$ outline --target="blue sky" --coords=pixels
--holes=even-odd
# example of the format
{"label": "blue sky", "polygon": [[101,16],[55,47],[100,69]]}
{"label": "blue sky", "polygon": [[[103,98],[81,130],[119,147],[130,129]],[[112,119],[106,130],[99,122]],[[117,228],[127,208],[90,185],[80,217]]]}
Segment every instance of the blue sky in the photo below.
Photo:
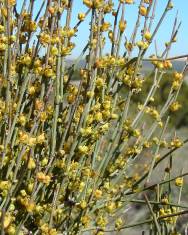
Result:
{"label": "blue sky", "polygon": [[[182,24],[180,29],[178,38],[177,43],[172,46],[171,55],[176,55],[188,53],[188,0],[173,0],[174,8],[169,12],[162,25],[156,37],[157,46],[160,53],[164,47],[164,42],[169,41],[170,35],[172,31],[173,24],[175,16],[178,10],[178,19],[182,21]],[[138,0],[135,0],[135,5],[127,5],[126,8],[125,18],[128,23],[126,33],[129,39],[131,33],[133,29],[133,26],[136,20],[136,16],[138,8]],[[73,56],[77,55],[83,47],[84,43],[88,40],[88,27],[86,26],[87,22],[82,24],[79,29],[78,39],[76,39],[77,47],[73,52]],[[156,16],[156,21],[160,17],[166,4],[167,0],[158,0]],[[83,5],[81,0],[75,0],[76,10],[72,13],[75,17],[79,11],[84,12],[87,8]],[[154,50],[154,46],[151,46],[148,54],[151,54]],[[118,2],[117,0],[113,2]],[[154,23],[153,27],[156,25]]]}
{"label": "blue sky", "polygon": [[[173,45],[170,55],[174,56],[175,55],[184,54],[188,53],[188,0],[173,0],[174,6],[173,10],[168,13],[156,37],[157,46],[159,54],[164,48],[164,43],[169,41],[172,29],[175,16],[178,10],[178,19],[182,21],[182,24],[179,33],[177,43]],[[76,43],[76,47],[73,51],[71,57],[75,57],[79,55],[84,46],[87,42],[89,34],[89,30],[88,26],[90,15],[89,15],[84,23],[79,27],[79,31],[74,41]],[[134,24],[136,20],[138,8],[138,0],[135,0],[135,5],[126,5],[125,18],[128,23],[126,31],[126,36],[129,38],[133,29]],[[77,21],[77,14],[80,12],[85,12],[88,8],[83,5],[82,0],[74,0],[74,9],[72,17],[72,21],[71,25],[74,26]],[[154,30],[156,23],[163,11],[168,0],[158,0],[156,15],[155,23],[153,27]],[[148,55],[154,51],[154,46],[151,46],[148,52]],[[107,40],[107,45],[105,51],[108,52],[109,48],[109,44]],[[17,0],[18,5],[20,6],[23,0]],[[105,20],[112,20],[112,16],[108,16]],[[36,0],[37,4],[41,3],[43,0]],[[115,3],[118,3],[118,0],[114,0]]]}

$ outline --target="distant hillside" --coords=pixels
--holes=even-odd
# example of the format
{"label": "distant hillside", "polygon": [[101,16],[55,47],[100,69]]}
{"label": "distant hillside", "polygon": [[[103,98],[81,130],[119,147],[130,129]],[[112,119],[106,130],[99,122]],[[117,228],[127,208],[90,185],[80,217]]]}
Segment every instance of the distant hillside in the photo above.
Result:
{"label": "distant hillside", "polygon": [[[175,70],[180,71],[181,71],[185,63],[185,62],[181,60],[177,60],[173,62],[173,66]],[[153,65],[150,62],[146,61],[144,62],[143,63],[143,69],[144,71],[148,71],[152,69],[153,69]],[[78,65],[78,67],[84,67],[85,63],[85,60],[81,60]],[[73,60],[67,60],[67,63],[68,67],[72,65],[75,61]]]}

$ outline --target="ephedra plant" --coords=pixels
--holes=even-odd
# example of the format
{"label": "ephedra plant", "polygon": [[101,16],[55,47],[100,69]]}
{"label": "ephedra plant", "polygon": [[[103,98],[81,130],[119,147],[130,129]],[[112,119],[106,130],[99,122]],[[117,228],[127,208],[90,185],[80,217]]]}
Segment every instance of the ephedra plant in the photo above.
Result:
{"label": "ephedra plant", "polygon": [[[0,235],[40,234],[45,235],[68,234],[96,234],[100,235],[112,232],[119,234],[128,228],[140,226],[151,234],[177,234],[176,224],[179,217],[188,212],[181,202],[181,195],[185,171],[175,177],[171,175],[173,152],[188,140],[181,140],[175,135],[166,139],[171,112],[177,111],[180,106],[177,99],[186,69],[186,64],[181,73],[173,70],[171,61],[186,56],[169,57],[170,50],[176,40],[180,25],[176,17],[164,51],[160,55],[156,53],[148,57],[147,51],[154,42],[156,34],[173,7],[172,1],[163,1],[164,9],[157,9],[157,0],[143,0],[139,1],[127,0],[114,1],[108,0],[66,0],[22,0],[0,0],[0,7],[0,194]],[[171,85],[166,103],[158,111],[155,105],[155,94],[165,73],[171,73]],[[86,35],[79,35],[79,28],[83,23],[91,32],[78,58],[70,65],[69,56],[77,45],[74,45],[76,34],[82,42]],[[148,207],[148,213],[135,223],[126,222],[125,217],[137,202]],[[148,94],[141,94],[146,80],[152,78],[141,73],[143,61],[149,61],[154,65],[151,72],[153,81]],[[153,171],[164,159],[166,166],[163,180],[153,183],[152,178]],[[138,7],[135,26],[125,14],[135,3]],[[173,198],[170,193],[164,194],[166,185],[170,188],[176,187],[179,191],[179,198]],[[146,152],[150,155],[149,161],[140,163],[139,170],[134,170],[134,165]],[[133,98],[140,95],[145,95],[145,103],[136,103]],[[82,5],[85,12],[74,15],[77,4]],[[126,33],[128,27],[133,30],[130,38]],[[74,75],[79,69],[79,78],[75,83]],[[160,18],[155,19],[156,11]],[[77,18],[77,24],[71,22]]]}

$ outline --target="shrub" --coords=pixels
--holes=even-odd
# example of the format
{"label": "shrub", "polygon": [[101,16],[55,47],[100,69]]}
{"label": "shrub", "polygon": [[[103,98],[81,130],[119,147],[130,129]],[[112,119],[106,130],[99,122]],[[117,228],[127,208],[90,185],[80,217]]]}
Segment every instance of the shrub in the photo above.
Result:
{"label": "shrub", "polygon": [[[168,110],[175,111],[180,107],[176,100],[181,87],[186,66],[182,72],[174,72],[171,81],[169,93],[164,105],[158,109],[152,103],[163,76],[172,65],[171,61],[179,57],[169,58],[169,52],[176,38],[179,27],[177,18],[175,20],[169,42],[161,56],[152,55],[149,59],[145,59],[146,52],[152,43],[164,19],[173,6],[171,1],[166,1],[166,5],[160,19],[154,27],[156,0],[141,0],[138,9],[138,16],[135,27],[130,25],[133,30],[132,36],[124,42],[126,28],[130,24],[125,19],[125,6],[134,2],[130,0],[120,0],[117,7],[111,0],[83,0],[88,10],[84,13],[79,13],[77,24],[72,27],[73,10],[77,3],[72,0],[45,0],[38,6],[40,2],[32,1],[28,3],[24,0],[20,12],[16,0],[5,0],[0,2],[1,9],[0,22],[0,131],[0,184],[1,234],[46,234],[50,235],[61,234],[82,234],[89,231],[99,235],[106,232],[123,230],[127,228],[147,224],[146,228],[151,227],[154,234],[176,234],[177,217],[188,212],[182,209],[180,198],[183,185],[183,177],[188,173],[184,172],[175,177],[171,177],[171,154],[185,142],[174,136],[170,139],[164,139],[169,119]],[[87,44],[73,65],[66,66],[68,56],[75,47],[74,40],[80,25],[84,23],[86,18],[90,18],[90,36]],[[150,214],[148,218],[135,224],[127,224],[123,218],[131,204],[138,203],[139,194],[144,195],[144,200],[140,202],[148,206]],[[154,65],[152,83],[143,103],[137,103],[135,112],[130,112],[134,97],[139,96],[146,79],[140,72],[144,60],[150,60]],[[164,179],[156,184],[151,182],[152,171],[167,157],[169,160]],[[164,196],[163,184],[171,185],[175,181],[175,187],[179,187],[179,199],[177,205],[170,196]],[[147,152],[151,156],[148,165],[140,164],[140,170],[133,170],[133,164]],[[87,63],[79,71],[81,79],[74,83],[73,76],[79,62],[83,57]],[[105,39],[109,40],[110,50],[105,54]],[[150,197],[145,192],[152,189],[155,195]],[[107,20],[108,14],[112,14],[111,23]],[[131,56],[137,52],[137,57]]]}

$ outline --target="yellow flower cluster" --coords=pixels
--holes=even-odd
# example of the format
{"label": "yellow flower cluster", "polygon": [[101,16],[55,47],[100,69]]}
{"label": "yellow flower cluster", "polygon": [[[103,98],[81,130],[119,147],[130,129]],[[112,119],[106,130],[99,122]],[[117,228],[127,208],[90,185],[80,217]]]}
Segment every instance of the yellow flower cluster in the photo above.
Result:
{"label": "yellow flower cluster", "polygon": [[170,224],[176,224],[177,218],[179,217],[175,216],[171,217],[169,216],[170,215],[177,212],[177,209],[174,207],[170,208],[172,209],[163,209],[165,208],[160,209],[159,214],[161,216],[168,216],[170,217],[164,218],[165,221]]}
{"label": "yellow flower cluster", "polygon": [[182,82],[183,76],[181,73],[175,72],[173,76],[173,80],[172,85],[173,90],[178,90],[179,89]]}

